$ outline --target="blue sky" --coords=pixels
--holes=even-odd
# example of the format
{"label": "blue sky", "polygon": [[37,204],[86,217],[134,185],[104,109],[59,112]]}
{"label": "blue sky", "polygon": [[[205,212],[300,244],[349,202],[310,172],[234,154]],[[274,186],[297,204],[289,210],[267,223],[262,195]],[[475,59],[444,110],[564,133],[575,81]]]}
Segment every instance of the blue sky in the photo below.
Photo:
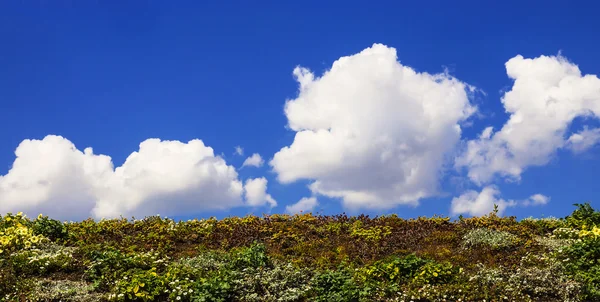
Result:
{"label": "blue sky", "polygon": [[[556,124],[542,111],[532,112],[527,89],[512,95],[530,123],[516,130],[523,138],[508,138],[500,130],[511,117],[500,100],[514,86],[505,64],[519,54],[526,59],[550,56],[533,67],[516,59],[514,69],[526,85],[555,71],[554,62],[569,71],[569,66],[577,66],[582,76],[600,74],[598,28],[597,3],[589,1],[575,5],[562,1],[504,1],[492,4],[479,1],[381,2],[375,5],[357,1],[286,1],[201,3],[197,1],[157,2],[129,1],[3,1],[0,6],[0,176],[0,211],[47,212],[64,218],[84,218],[97,200],[116,199],[107,203],[103,213],[145,214],[144,208],[155,210],[168,205],[176,218],[281,213],[302,198],[316,197],[319,204],[312,209],[324,214],[347,213],[387,214],[396,213],[403,218],[437,214],[457,216],[458,207],[452,210],[453,199],[468,209],[499,201],[507,206],[502,213],[519,217],[566,216],[574,209],[572,203],[589,201],[596,206],[600,198],[594,171],[600,171],[600,149],[596,144],[600,87],[596,80],[586,84],[584,94],[568,87],[553,94],[577,113]],[[341,57],[355,56],[371,48],[391,69],[413,68],[417,73],[438,74],[447,71],[457,82],[477,88],[465,104],[460,96],[455,100],[463,109],[476,106],[478,110],[441,126],[460,125],[461,133],[448,143],[446,133],[427,134],[410,123],[386,115],[385,106],[394,106],[401,114],[407,107],[391,83],[409,91],[421,84],[382,75],[365,54],[361,69],[346,64],[330,81],[307,87],[304,106],[286,115],[286,99],[300,102],[299,83],[292,74],[297,65],[309,69],[316,81]],[[79,154],[69,158],[65,141],[41,142],[47,135],[59,135],[81,151],[92,146],[94,154],[107,155],[117,168],[149,138],[186,143],[198,138],[239,175],[224,177],[222,182],[194,184],[195,169],[182,174],[150,156],[145,159],[160,164],[154,177],[174,186],[150,192],[140,192],[157,184],[151,181],[123,189],[107,179],[97,186],[100,173],[81,182],[65,176],[86,173]],[[278,168],[268,164],[282,148],[291,146],[298,132],[329,121],[306,120],[302,112],[320,112],[329,104],[352,107],[354,111],[336,110],[337,116],[324,115],[337,125],[356,125],[336,129],[357,131],[361,144],[324,157],[332,162],[322,163],[320,154],[341,146],[306,142],[298,154],[282,156]],[[405,140],[425,134],[426,144],[408,147],[415,152],[424,146],[444,149],[444,158],[415,186],[404,183],[391,166],[403,166],[405,153],[393,150]],[[507,151],[509,160],[498,168],[466,156],[468,141],[481,143],[488,159]],[[224,194],[229,184],[265,177],[266,191],[257,188],[255,201],[248,201],[246,187],[236,189],[240,199]],[[569,138],[587,128],[586,149],[574,152]],[[392,141],[379,146],[371,133],[393,128]],[[261,167],[241,167],[245,159],[256,152],[266,161]],[[566,126],[558,137],[551,134],[538,140],[527,138],[548,128]],[[41,143],[24,147],[18,171],[15,151],[25,139]],[[386,128],[378,128],[359,114],[371,110]],[[525,206],[526,200],[538,193],[548,198],[544,204]],[[366,164],[389,150],[396,159],[372,165]],[[483,130],[491,125],[495,143],[478,139]],[[318,180],[328,188],[312,192],[306,186]],[[176,185],[187,174],[191,184],[183,189]],[[431,91],[450,91],[430,80]],[[424,192],[422,198],[407,198],[410,190]],[[443,95],[433,103],[442,108],[449,98]],[[356,88],[355,97],[335,93]],[[269,194],[278,204],[271,208],[264,194]],[[510,144],[525,143],[525,149],[511,149]],[[288,128],[290,120],[299,120],[297,129]],[[64,147],[45,152],[53,142]],[[288,184],[277,179],[280,175],[290,175]],[[242,146],[245,155],[235,154],[235,146]],[[399,64],[388,61],[395,50]],[[464,158],[462,168],[456,168],[456,158]],[[411,100],[421,99],[417,92],[409,92]],[[381,183],[368,175],[381,175]],[[436,118],[428,121],[429,127],[440,120]],[[486,172],[492,176],[478,183]],[[316,152],[303,152],[317,145]],[[356,197],[357,190],[369,197]],[[190,155],[189,167],[197,161]],[[431,158],[414,156],[415,161]],[[541,115],[548,119],[537,124]],[[555,57],[560,53],[568,62]]]}

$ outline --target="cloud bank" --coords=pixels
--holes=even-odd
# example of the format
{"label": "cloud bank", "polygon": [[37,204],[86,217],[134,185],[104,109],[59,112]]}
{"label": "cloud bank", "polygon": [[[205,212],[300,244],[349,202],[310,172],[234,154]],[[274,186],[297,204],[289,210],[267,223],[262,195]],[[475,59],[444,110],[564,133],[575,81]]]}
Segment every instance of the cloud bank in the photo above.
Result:
{"label": "cloud bank", "polygon": [[208,210],[223,210],[240,206],[276,205],[275,201],[266,192],[266,178],[250,179],[243,185],[234,167],[229,165],[200,140],[192,140],[186,143],[176,141],[146,140],[139,145],[139,150],[130,154],[122,166],[114,168],[110,156],[94,154],[91,147],[79,151],[71,141],[59,136],[50,135],[41,140],[24,140],[15,151],[16,158],[8,174],[0,177],[0,212],[13,212],[22,211],[33,217],[40,212],[57,218],[74,219],[93,217],[143,216],[156,214],[169,215],[184,213],[196,213]]}
{"label": "cloud bank", "polygon": [[[540,193],[518,201],[500,199],[500,190],[494,183],[503,180],[518,182],[528,167],[547,165],[560,149],[570,150],[575,155],[585,152],[600,143],[600,129],[586,122],[600,118],[600,79],[595,75],[583,75],[577,65],[560,56],[543,56],[528,58],[518,55],[505,62],[506,72],[514,85],[499,98],[509,117],[501,127],[488,126],[474,139],[463,138],[461,128],[477,110],[470,100],[475,88],[445,73],[433,74],[418,71],[399,62],[395,48],[375,44],[359,53],[339,58],[320,76],[301,66],[292,71],[299,86],[297,97],[286,101],[284,111],[289,129],[295,133],[293,142],[277,151],[269,162],[279,182],[286,184],[308,179],[313,196],[286,207],[288,213],[311,210],[318,205],[317,196],[337,198],[349,209],[388,209],[402,204],[417,205],[422,198],[439,196],[439,184],[453,167],[479,188],[462,192],[451,201],[451,214],[485,215],[498,203],[500,213],[510,207],[545,205],[551,200]],[[80,151],[68,139],[50,135],[41,140],[25,140],[15,149],[16,158],[10,171],[0,178],[0,212],[21,211],[34,215],[40,212],[59,218],[141,216],[157,214],[195,213],[208,210],[222,210],[244,206],[276,206],[277,202],[267,191],[267,179],[263,177],[241,180],[236,170],[200,140],[184,142],[147,139],[116,169],[110,156],[95,154],[90,147]],[[264,159],[257,152],[246,158],[242,166],[262,167]],[[238,146],[234,153],[242,157],[244,150]],[[581,129],[573,123],[576,119],[583,121]]]}

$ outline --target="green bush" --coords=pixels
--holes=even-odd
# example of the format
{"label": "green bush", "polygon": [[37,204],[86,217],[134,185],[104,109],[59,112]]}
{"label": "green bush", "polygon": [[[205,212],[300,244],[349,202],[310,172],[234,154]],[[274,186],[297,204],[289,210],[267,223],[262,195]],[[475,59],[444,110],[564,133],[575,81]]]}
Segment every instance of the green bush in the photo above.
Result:
{"label": "green bush", "polygon": [[595,225],[600,226],[600,211],[595,211],[588,202],[581,204],[573,204],[578,208],[573,211],[571,215],[566,217],[565,219],[568,225],[574,228],[581,229],[585,227],[589,227],[590,228]]}
{"label": "green bush", "polygon": [[227,271],[222,270],[203,278],[199,278],[197,285],[198,285],[196,293],[191,297],[191,301],[198,302],[219,302],[232,301],[234,293],[232,286],[231,274]]}
{"label": "green bush", "polygon": [[94,283],[96,289],[104,290],[108,288],[111,284],[122,276],[126,272],[133,269],[146,270],[161,268],[165,268],[167,264],[164,257],[156,252],[134,253],[135,252],[125,253],[113,248],[108,248],[101,251],[92,251],[89,256],[90,260],[87,264],[87,268],[85,273],[88,280]]}
{"label": "green bush", "polygon": [[111,291],[110,300],[117,301],[155,301],[162,295],[164,295],[166,287],[164,278],[158,275],[155,269],[145,270],[136,269],[125,272],[122,277],[117,280],[116,284]]}
{"label": "green bush", "polygon": [[359,288],[353,278],[352,273],[347,270],[342,268],[334,271],[331,270],[320,273],[313,279],[312,284],[314,295],[313,301],[320,302],[352,302],[359,301]]}
{"label": "green bush", "polygon": [[366,283],[389,282],[395,283],[402,282],[406,282],[415,277],[420,268],[429,262],[413,254],[403,257],[393,257],[375,262],[374,264],[367,266],[359,270],[358,275],[359,280]]}
{"label": "green bush", "polygon": [[584,237],[573,244],[563,249],[558,257],[564,262],[567,270],[575,279],[583,284],[584,298],[600,301],[600,237]]}
{"label": "green bush", "polygon": [[447,262],[439,263],[431,261],[426,263],[420,267],[418,273],[414,276],[414,281],[419,284],[444,284],[449,283],[454,280],[457,275],[463,271],[461,269]]}
{"label": "green bush", "polygon": [[61,222],[57,220],[48,218],[47,216],[42,216],[41,214],[32,222],[31,227],[35,235],[41,235],[48,238],[53,241],[63,239],[67,239],[68,235],[67,227]]}
{"label": "green bush", "polygon": [[14,268],[15,273],[22,275],[47,275],[58,271],[67,272],[75,270],[76,261],[73,257],[73,253],[75,252],[75,248],[62,246],[51,243],[33,249],[20,251],[11,255],[10,260]]}
{"label": "green bush", "polygon": [[266,252],[265,244],[259,244],[255,243],[249,247],[237,249],[232,252],[232,259],[231,264],[233,268],[237,269],[252,268],[256,268],[265,266],[269,266],[271,262]]}

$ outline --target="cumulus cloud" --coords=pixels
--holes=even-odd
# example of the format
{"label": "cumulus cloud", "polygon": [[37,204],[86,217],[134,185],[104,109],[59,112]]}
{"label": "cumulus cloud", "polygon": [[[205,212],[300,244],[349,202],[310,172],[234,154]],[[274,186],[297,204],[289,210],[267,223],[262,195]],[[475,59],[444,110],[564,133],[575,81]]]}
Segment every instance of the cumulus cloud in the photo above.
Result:
{"label": "cumulus cloud", "polygon": [[305,197],[300,200],[294,204],[292,205],[286,206],[286,212],[291,213],[289,214],[294,214],[302,212],[309,212],[313,210],[318,204],[317,198],[315,197],[311,197],[309,198]]}
{"label": "cumulus cloud", "polygon": [[377,43],[357,54],[340,58],[319,78],[306,68],[298,67],[292,72],[300,86],[297,98],[286,101],[285,110],[289,128],[296,132],[293,143],[276,153],[270,163],[280,182],[289,183],[303,179],[312,180],[311,190],[317,194],[341,198],[347,208],[389,208],[399,204],[416,204],[419,199],[437,194],[438,179],[449,155],[453,152],[461,134],[460,123],[466,120],[475,110],[468,98],[471,87],[445,73],[433,74],[418,72],[398,62],[395,49]]}
{"label": "cumulus cloud", "polygon": [[254,153],[253,155],[245,159],[245,160],[242,166],[243,167],[247,166],[260,167],[264,164],[264,160],[262,158],[258,153]]}
{"label": "cumulus cloud", "polygon": [[498,205],[498,215],[502,215],[506,208],[516,206],[516,202],[512,200],[507,201],[498,197],[501,194],[497,187],[493,186],[486,186],[479,192],[472,190],[467,191],[458,197],[453,198],[451,202],[451,212],[453,215],[464,214],[468,214],[474,216],[482,216],[488,214],[494,210],[494,204]]}
{"label": "cumulus cloud", "polygon": [[567,146],[572,152],[576,153],[580,153],[584,152],[600,142],[600,128],[596,128],[590,129],[586,126],[582,131],[572,134],[567,141]]}
{"label": "cumulus cloud", "polygon": [[96,217],[141,216],[158,214],[169,215],[223,209],[257,203],[257,199],[244,201],[243,194],[257,198],[259,189],[266,191],[266,180],[260,187],[252,181],[243,186],[234,167],[228,165],[221,157],[215,156],[213,150],[198,139],[185,143],[177,141],[162,141],[158,139],[149,139],[141,143],[138,151],[132,153],[120,167],[114,168],[110,156],[94,154],[92,148],[79,151],[71,141],[59,136],[50,135],[41,140],[24,140],[15,151],[16,158],[8,174],[0,177],[0,212],[22,211],[31,216],[41,212],[57,218],[75,219],[92,216]]}
{"label": "cumulus cloud", "polygon": [[237,147],[236,145],[234,154],[242,156],[244,155],[244,151],[242,147],[238,146]]}
{"label": "cumulus cloud", "polygon": [[594,75],[583,75],[577,66],[560,56],[542,56],[532,59],[527,59],[519,55],[506,62],[507,75],[515,81],[511,90],[505,93],[501,100],[510,117],[501,129],[494,133],[492,128],[486,128],[479,138],[468,142],[466,151],[456,159],[455,165],[459,168],[467,167],[469,179],[480,185],[491,182],[496,174],[518,182],[523,171],[530,166],[542,166],[549,162],[557,150],[566,146],[575,151],[581,151],[587,149],[598,141],[600,133],[598,129],[588,130],[572,135],[567,141],[567,129],[576,117],[600,117],[600,79]]}
{"label": "cumulus cloud", "polygon": [[249,206],[261,206],[267,204],[269,204],[272,208],[278,204],[270,195],[266,193],[267,185],[268,182],[264,177],[247,180],[244,186],[246,194],[246,200]]}
{"label": "cumulus cloud", "polygon": [[550,198],[544,195],[540,194],[535,194],[525,200],[521,203],[523,206],[527,206],[544,205],[548,203],[550,199]]}

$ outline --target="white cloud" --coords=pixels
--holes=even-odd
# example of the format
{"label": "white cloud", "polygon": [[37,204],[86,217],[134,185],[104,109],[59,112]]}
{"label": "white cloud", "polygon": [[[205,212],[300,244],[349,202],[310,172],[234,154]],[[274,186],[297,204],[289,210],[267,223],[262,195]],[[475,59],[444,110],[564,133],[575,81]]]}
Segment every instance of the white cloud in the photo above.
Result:
{"label": "white cloud", "polygon": [[235,149],[234,155],[235,154],[242,156],[244,155],[244,149],[242,147],[238,146],[236,146]]}
{"label": "white cloud", "polygon": [[496,174],[512,180],[519,180],[524,169],[530,166],[541,166],[547,164],[555,154],[556,150],[568,146],[577,152],[597,143],[599,131],[591,130],[573,136],[567,141],[565,135],[570,124],[576,117],[600,117],[600,79],[594,75],[582,75],[578,67],[559,56],[542,56],[532,59],[526,59],[519,55],[509,60],[506,64],[507,75],[514,80],[513,88],[504,94],[502,102],[506,110],[510,115],[509,119],[499,131],[492,133],[491,128],[486,128],[479,139],[469,141],[465,152],[456,159],[456,167],[467,167],[470,180],[480,185],[491,182]]}
{"label": "white cloud", "polygon": [[467,191],[460,196],[452,199],[451,204],[451,212],[453,215],[462,214],[468,214],[474,216],[482,216],[491,213],[494,209],[494,204],[498,205],[498,215],[502,215],[506,208],[516,206],[516,202],[511,200],[507,201],[497,197],[501,192],[494,186],[485,186],[480,193],[472,190]]}
{"label": "white cloud", "polygon": [[260,167],[264,164],[264,160],[262,158],[258,153],[254,153],[253,155],[245,159],[245,160],[242,166],[243,167],[247,166]]}
{"label": "white cloud", "polygon": [[572,134],[567,141],[567,147],[575,153],[580,153],[584,152],[595,145],[600,141],[600,128],[596,128],[590,129],[585,127],[582,131]]}
{"label": "white cloud", "polygon": [[[24,140],[15,151],[16,157],[11,170],[4,176],[0,176],[0,212],[13,212],[22,211],[31,216],[40,212],[57,218],[76,219],[92,215],[96,217],[139,216],[153,215],[157,213],[168,215],[223,209],[247,205],[243,199],[244,188],[234,167],[228,165],[223,158],[214,155],[213,149],[207,146],[200,140],[192,140],[186,143],[175,141],[162,141],[158,139],[149,139],[141,143],[138,151],[131,154],[122,166],[115,168],[109,156],[93,154],[91,147],[80,152],[69,140],[62,137],[50,135],[41,140]],[[250,191],[257,189],[250,184]],[[261,190],[266,190],[266,182]],[[251,197],[257,194],[253,191]]]}
{"label": "white cloud", "polygon": [[313,210],[318,204],[317,198],[316,197],[312,197],[308,198],[305,197],[300,200],[296,203],[292,205],[286,206],[286,212],[291,213],[289,214],[294,214],[302,212],[309,212]]}
{"label": "white cloud", "polygon": [[419,73],[397,61],[396,50],[380,44],[375,44],[359,53],[338,59],[326,73],[319,78],[305,68],[297,67],[293,72],[300,86],[298,98],[286,101],[285,110],[289,128],[296,132],[294,142],[276,153],[270,163],[282,183],[289,183],[302,179],[314,180],[311,188],[314,193],[342,199],[346,207],[388,208],[400,204],[416,204],[419,199],[437,194],[438,179],[448,156],[453,152],[461,134],[460,124],[474,112],[467,96],[473,89],[446,74]]}
{"label": "white cloud", "polygon": [[260,206],[268,204],[272,207],[276,207],[277,203],[270,195],[266,193],[267,185],[268,181],[264,177],[260,178],[251,179],[247,180],[244,187],[246,194],[246,200],[249,206]]}
{"label": "white cloud", "polygon": [[523,206],[527,206],[544,205],[548,203],[550,199],[550,198],[544,195],[540,194],[534,194],[527,199],[525,200],[521,203]]}

